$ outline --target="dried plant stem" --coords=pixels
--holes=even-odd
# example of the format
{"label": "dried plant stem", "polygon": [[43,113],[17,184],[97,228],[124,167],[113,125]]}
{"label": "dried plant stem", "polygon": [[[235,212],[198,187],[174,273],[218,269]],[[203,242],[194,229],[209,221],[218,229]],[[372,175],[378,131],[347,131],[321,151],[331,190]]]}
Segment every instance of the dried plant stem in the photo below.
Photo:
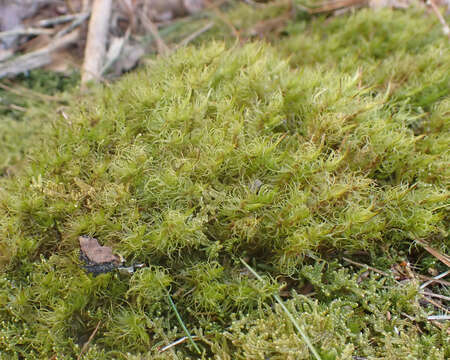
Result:
{"label": "dried plant stem", "polygon": [[81,350],[79,356],[78,354],[77,360],[81,359],[82,355],[86,352],[89,346],[97,332],[101,323],[101,321],[99,321],[96,326],[94,330],[91,334],[87,341],[83,346]]}
{"label": "dried plant stem", "polygon": [[349,263],[363,268],[367,268],[367,269],[388,277],[391,276],[387,273],[382,271],[368,265],[357,262],[344,257],[342,259]]}
{"label": "dried plant stem", "polygon": [[81,82],[84,84],[91,80],[98,79],[100,76],[106,51],[106,42],[108,34],[109,24],[109,20],[111,12],[111,0],[95,0],[93,4],[92,13],[89,25],[84,61],[82,69],[82,77]]}
{"label": "dried plant stem", "polygon": [[425,288],[429,285],[447,276],[450,272],[450,270],[448,270],[436,276],[427,281],[419,287],[421,288],[419,289],[423,289]]}

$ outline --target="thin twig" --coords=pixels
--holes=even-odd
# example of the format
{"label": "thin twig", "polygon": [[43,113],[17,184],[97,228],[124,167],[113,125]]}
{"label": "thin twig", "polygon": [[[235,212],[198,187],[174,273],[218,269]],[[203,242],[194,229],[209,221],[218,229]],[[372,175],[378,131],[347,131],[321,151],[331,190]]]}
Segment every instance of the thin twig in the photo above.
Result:
{"label": "thin twig", "polygon": [[427,3],[432,9],[435,14],[440,22],[441,22],[443,29],[443,33],[450,38],[450,29],[444,18],[440,12],[437,6],[434,2],[434,0],[428,0]]}
{"label": "thin twig", "polygon": [[55,17],[54,18],[44,19],[37,22],[37,25],[43,27],[51,26],[60,24],[74,20],[84,15],[86,13],[78,13],[76,14],[72,14]]}
{"label": "thin twig", "polygon": [[27,110],[26,108],[19,106],[15,104],[11,104],[5,105],[0,104],[0,108],[2,108],[6,109],[19,111],[24,112],[28,111]]}
{"label": "thin twig", "polygon": [[444,300],[446,301],[450,301],[450,297],[438,294],[432,293],[433,292],[422,291],[421,294],[431,297],[432,297]]}
{"label": "thin twig", "polygon": [[221,5],[214,4],[209,0],[205,0],[208,9],[211,9],[216,15],[224,24],[228,26],[236,40],[240,42],[240,34],[239,32],[228,18],[220,11],[219,6]]}
{"label": "thin twig", "polygon": [[214,22],[210,22],[205,25],[205,26],[183,39],[180,43],[176,45],[175,49],[179,49],[181,47],[187,46],[188,44],[199,36],[211,29],[215,24]]}
{"label": "thin twig", "polygon": [[[275,299],[281,307],[295,327],[300,334],[309,349],[316,359],[321,360],[320,356],[315,349],[309,338],[304,331],[297,321],[291,313],[284,304],[283,300],[276,294],[273,294]],[[264,283],[264,281],[259,275],[256,271],[255,271],[241,258],[240,260],[253,275],[260,281]]]}
{"label": "thin twig", "polygon": [[[444,326],[442,324],[437,321],[431,320],[430,322],[437,327],[442,330],[444,330]],[[448,335],[450,335],[450,328],[447,328],[446,330]]]}
{"label": "thin twig", "polygon": [[97,325],[94,330],[91,334],[87,341],[83,346],[81,350],[79,356],[78,354],[77,360],[81,359],[81,357],[87,350],[89,346],[97,332],[101,323],[101,321],[100,320],[97,324]]}
{"label": "thin twig", "polygon": [[370,270],[378,273],[387,277],[391,276],[391,275],[387,273],[375,268],[365,264],[359,263],[355,261],[349,259],[345,257],[342,258],[349,263],[360,267],[369,269]]}
{"label": "thin twig", "polygon": [[82,13],[73,20],[71,24],[59,31],[55,36],[55,38],[61,37],[70,32],[75,28],[82,24],[85,20],[89,18],[90,14],[90,12],[85,12],[87,13]]}
{"label": "thin twig", "polygon": [[174,311],[178,321],[181,326],[189,339],[189,340],[198,353],[201,354],[201,351],[197,344],[194,342],[193,338],[184,323],[172,299],[169,293],[167,295],[169,302],[171,306]]}
{"label": "thin twig", "polygon": [[447,313],[449,310],[439,303],[423,295],[421,295],[423,300],[429,303],[437,308],[442,310]]}
{"label": "thin twig", "polygon": [[0,88],[22,97],[25,95],[24,93],[28,94],[30,98],[31,97],[41,101],[55,101],[57,102],[62,101],[56,97],[49,95],[39,93],[25,87],[21,86],[17,84],[16,83],[15,88],[9,86],[3,83],[0,83]]}
{"label": "thin twig", "polygon": [[21,73],[44,66],[52,62],[52,53],[75,42],[79,36],[79,31],[75,30],[69,34],[55,40],[47,46],[38,50],[32,52],[9,60],[5,62],[0,63],[0,78],[14,76]]}
{"label": "thin twig", "polygon": [[143,12],[140,17],[143,25],[152,35],[155,40],[157,47],[158,53],[161,55],[167,55],[171,52],[169,48],[161,37],[160,35],[157,27],[145,13]]}

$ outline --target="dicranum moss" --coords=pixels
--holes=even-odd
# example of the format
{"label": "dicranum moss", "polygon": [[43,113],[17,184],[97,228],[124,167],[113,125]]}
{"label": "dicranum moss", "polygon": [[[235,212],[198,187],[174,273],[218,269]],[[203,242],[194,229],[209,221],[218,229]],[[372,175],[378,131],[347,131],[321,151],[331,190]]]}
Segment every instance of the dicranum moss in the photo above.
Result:
{"label": "dicranum moss", "polygon": [[[351,359],[355,356],[373,359],[445,359],[450,355],[447,329],[439,330],[426,320],[427,308],[419,305],[417,282],[398,284],[391,278],[348,269],[341,257],[356,255],[387,270],[404,254],[416,250],[415,239],[424,239],[441,252],[448,253],[449,155],[449,53],[433,19],[413,12],[384,12],[363,11],[326,21],[294,22],[286,28],[287,36],[271,46],[258,43],[230,49],[219,43],[183,49],[99,91],[86,103],[76,104],[66,120],[55,115],[41,130],[41,140],[28,145],[25,159],[14,174],[6,174],[0,180],[0,358],[76,358],[98,324],[98,330],[83,357],[87,359],[198,358],[188,341],[161,354],[157,349],[185,335],[166,297],[171,295],[187,327],[197,338],[205,359],[309,359],[309,352],[282,310],[273,302],[272,293],[284,294],[287,306],[305,329],[323,359]],[[113,273],[93,277],[84,273],[78,259],[78,238],[81,234],[95,237],[131,262],[148,264],[129,278]],[[239,262],[244,257],[266,280],[259,282]],[[307,297],[299,293],[310,285],[315,292]]]}

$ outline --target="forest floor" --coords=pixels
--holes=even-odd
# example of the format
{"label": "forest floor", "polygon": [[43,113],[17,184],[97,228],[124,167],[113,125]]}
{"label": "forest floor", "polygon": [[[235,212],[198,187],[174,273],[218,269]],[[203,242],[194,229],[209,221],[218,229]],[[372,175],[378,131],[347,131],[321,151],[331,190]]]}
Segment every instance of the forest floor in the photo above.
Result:
{"label": "forest floor", "polygon": [[[448,359],[450,355],[450,314],[449,258],[450,62],[449,42],[436,16],[415,5],[405,10],[359,9],[340,14],[315,15],[293,10],[286,1],[257,7],[239,2],[234,3],[181,21],[177,29],[159,30],[168,47],[216,19],[214,25],[169,55],[149,55],[140,67],[119,79],[79,92],[79,74],[61,75],[40,69],[0,83],[0,337],[0,359],[198,359]],[[93,237],[125,259],[131,275],[113,271],[94,276],[80,257],[80,236]]]}

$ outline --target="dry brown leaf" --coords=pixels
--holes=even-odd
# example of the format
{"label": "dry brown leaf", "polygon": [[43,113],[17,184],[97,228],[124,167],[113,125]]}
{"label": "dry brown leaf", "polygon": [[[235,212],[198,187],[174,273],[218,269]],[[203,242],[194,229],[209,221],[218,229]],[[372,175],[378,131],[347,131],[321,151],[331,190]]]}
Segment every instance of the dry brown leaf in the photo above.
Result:
{"label": "dry brown leaf", "polygon": [[121,259],[118,256],[114,255],[111,248],[106,246],[102,246],[98,243],[97,239],[91,237],[85,236],[80,236],[79,239],[80,247],[83,254],[92,262],[96,264],[114,263],[119,264],[121,263]]}

